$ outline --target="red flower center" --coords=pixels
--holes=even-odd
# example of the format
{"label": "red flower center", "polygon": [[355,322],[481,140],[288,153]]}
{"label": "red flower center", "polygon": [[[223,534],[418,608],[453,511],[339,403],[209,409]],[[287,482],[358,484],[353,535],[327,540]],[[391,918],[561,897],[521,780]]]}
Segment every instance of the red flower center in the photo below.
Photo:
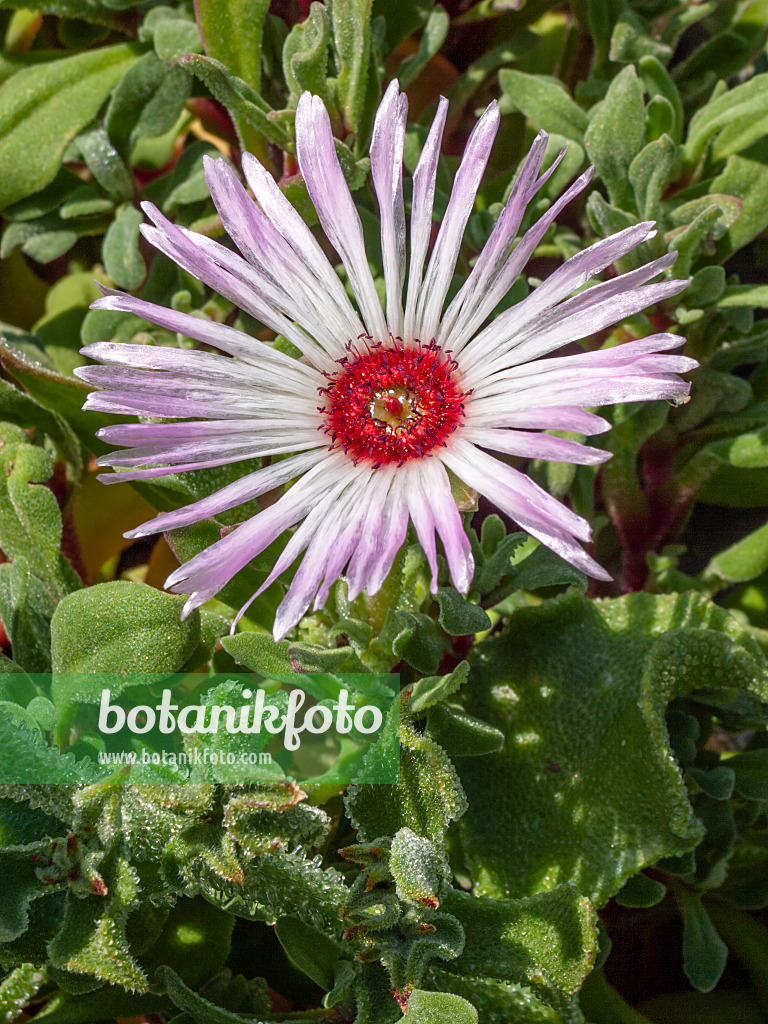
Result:
{"label": "red flower center", "polygon": [[457,378],[456,363],[435,342],[425,345],[417,341],[414,347],[404,348],[398,339],[385,344],[362,339],[366,349],[360,353],[350,347],[350,355],[339,360],[340,369],[329,377],[328,386],[320,389],[325,403],[319,410],[326,416],[322,428],[332,439],[331,449],[342,449],[355,461],[375,462],[375,467],[391,464],[401,465],[408,460],[429,455],[437,447],[446,445],[447,439],[460,423],[464,414],[464,403],[469,393],[462,391]]}

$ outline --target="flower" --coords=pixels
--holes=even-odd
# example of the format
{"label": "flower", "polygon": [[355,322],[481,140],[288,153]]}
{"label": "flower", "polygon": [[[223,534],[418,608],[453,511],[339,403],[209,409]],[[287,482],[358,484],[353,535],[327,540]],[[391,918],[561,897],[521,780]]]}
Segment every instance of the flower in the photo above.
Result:
{"label": "flower", "polygon": [[256,597],[303,553],[303,559],[276,614],[274,636],[284,637],[310,608],[322,608],[335,581],[345,572],[350,598],[380,590],[412,523],[437,587],[436,537],[440,537],[454,586],[467,593],[474,573],[472,553],[452,491],[449,471],[574,565],[599,579],[611,579],[577,542],[590,540],[589,523],[490,452],[584,464],[602,463],[609,453],[540,431],[603,432],[610,424],[582,407],[642,400],[684,401],[690,388],[678,375],[697,363],[665,352],[683,344],[682,337],[662,333],[607,349],[545,359],[551,352],[681,292],[687,281],[650,282],[673,264],[676,253],[578,292],[587,282],[654,234],[652,221],[632,226],[594,244],[567,261],[521,302],[487,322],[564,206],[588,185],[593,171],[586,171],[513,246],[527,205],[555,170],[540,174],[548,136],[537,136],[487,243],[458,293],[444,309],[465,229],[499,124],[499,107],[491,103],[470,135],[429,260],[437,164],[448,105],[442,98],[414,173],[407,275],[402,161],[408,100],[392,82],[377,112],[370,153],[374,188],[379,202],[386,305],[382,309],[366,257],[361,222],[338,162],[328,115],[320,97],[304,93],[295,112],[298,163],[325,234],[344,264],[358,309],[307,226],[257,159],[244,153],[243,170],[255,202],[223,159],[206,162],[207,181],[225,229],[241,253],[169,221],[149,202],[144,236],[165,255],[298,348],[300,360],[233,328],[110,290],[93,307],[128,311],[225,354],[106,342],[89,345],[82,352],[103,365],[78,369],[79,377],[103,390],[90,392],[85,408],[165,420],[103,427],[100,438],[128,449],[97,460],[125,471],[101,477],[107,482],[145,479],[257,457],[286,456],[187,506],[161,515],[125,535],[139,537],[196,523],[294,481],[281,497],[177,569],[165,583],[170,591],[190,595],[183,614],[202,605],[282,533],[296,527]]}

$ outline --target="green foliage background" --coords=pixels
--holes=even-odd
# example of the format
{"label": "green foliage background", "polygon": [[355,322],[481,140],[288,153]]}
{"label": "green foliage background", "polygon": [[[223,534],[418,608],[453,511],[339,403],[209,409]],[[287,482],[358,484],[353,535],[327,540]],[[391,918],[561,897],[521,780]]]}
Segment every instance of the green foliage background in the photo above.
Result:
{"label": "green foliage background", "polygon": [[[768,319],[768,0],[450,0],[202,1],[44,0],[34,9],[0,0],[0,551],[0,763],[29,783],[0,789],[0,1014],[3,1019],[92,1024],[154,1014],[174,1024],[330,1021],[363,1024],[577,1024],[750,1024],[768,1019],[768,524]],[[125,314],[88,310],[99,281],[287,345],[141,242],[139,201],[150,199],[176,222],[215,237],[223,233],[204,181],[202,157],[223,152],[237,170],[243,148],[257,154],[310,224],[317,221],[295,161],[293,114],[303,89],[321,94],[330,112],[342,167],[362,214],[371,265],[383,293],[377,219],[366,154],[381,89],[395,75],[411,98],[405,162],[413,170],[439,94],[451,102],[434,212],[443,213],[462,146],[480,108],[499,98],[503,125],[469,225],[456,289],[493,228],[518,163],[539,128],[550,133],[548,164],[566,142],[569,153],[529,211],[523,230],[590,161],[598,171],[589,193],[553,224],[501,309],[518,301],[561,262],[601,236],[645,219],[658,221],[658,234],[612,269],[618,273],[676,249],[675,275],[692,277],[683,295],[583,342],[591,350],[666,329],[682,333],[699,364],[688,405],[634,404],[612,409],[613,430],[599,439],[614,455],[603,468],[531,462],[527,472],[594,525],[594,555],[618,580],[599,587],[484,508],[466,518],[479,567],[468,599],[445,585],[431,597],[421,549],[409,542],[380,596],[349,601],[342,580],[323,611],[304,620],[293,638],[276,645],[269,634],[282,583],[254,602],[235,636],[226,635],[235,612],[263,580],[285,538],[240,573],[213,602],[180,623],[180,600],[160,592],[164,577],[255,507],[169,534],[153,547],[121,536],[153,513],[196,500],[255,467],[253,463],[107,488],[97,482],[92,458],[106,451],[94,432],[111,418],[80,410],[88,388],[73,376],[82,344],[110,340],[188,348],[194,343]],[[126,786],[97,766],[96,690],[73,693],[65,681],[72,672],[227,672],[237,667],[257,672],[400,672],[400,785],[344,787],[332,773],[305,785],[228,786],[147,775]]]}

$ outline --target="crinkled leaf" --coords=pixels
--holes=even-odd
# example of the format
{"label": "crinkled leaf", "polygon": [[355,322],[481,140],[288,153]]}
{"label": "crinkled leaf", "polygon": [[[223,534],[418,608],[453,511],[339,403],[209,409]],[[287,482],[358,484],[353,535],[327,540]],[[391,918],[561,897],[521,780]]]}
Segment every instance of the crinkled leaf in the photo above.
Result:
{"label": "crinkled leaf", "polygon": [[465,712],[461,707],[440,703],[429,711],[427,732],[446,752],[451,758],[480,756],[500,750],[503,746],[505,741],[504,733],[498,729]]}
{"label": "crinkled leaf", "polygon": [[359,130],[368,86],[368,78],[371,59],[371,0],[330,0],[326,5],[330,21],[334,51],[338,72],[336,90],[340,107],[349,130]]}
{"label": "crinkled leaf", "polygon": [[128,916],[136,904],[138,893],[138,877],[126,858],[116,850],[111,856],[107,868],[103,871],[108,891],[106,896],[94,895],[80,898],[68,893],[66,912],[61,928],[49,945],[49,955],[53,965],[77,974],[83,974],[136,991],[147,991],[147,978],[131,953],[125,929]]}
{"label": "crinkled leaf", "polygon": [[325,98],[327,93],[327,73],[330,32],[327,14],[323,5],[314,1],[310,7],[309,15],[305,21],[293,26],[284,44],[282,54],[283,69],[286,81],[293,98],[296,102],[303,91],[308,90]]}
{"label": "crinkled leaf", "polygon": [[703,833],[692,812],[680,771],[669,750],[664,713],[668,700],[719,679],[730,688],[768,697],[764,654],[728,614],[695,593],[659,597],[640,593],[616,600],[590,601],[572,593],[534,608],[522,608],[512,615],[507,635],[481,644],[474,654],[472,682],[465,692],[466,710],[506,733],[504,750],[480,760],[459,761],[460,775],[470,801],[460,827],[479,890],[492,895],[524,895],[570,881],[599,905],[617,891],[628,877],[663,857],[679,856],[694,848]]}
{"label": "crinkled leaf", "polygon": [[439,620],[440,624],[449,635],[456,636],[471,635],[489,629],[492,624],[486,612],[476,604],[469,601],[452,588],[444,587],[438,589],[436,596],[440,609]]}
{"label": "crinkled leaf", "polygon": [[594,963],[597,941],[597,919],[593,906],[570,885],[564,885],[547,892],[519,900],[478,897],[451,889],[443,900],[442,908],[457,917],[465,931],[465,945],[460,958],[442,967],[441,971],[522,984],[547,1003],[563,1011],[577,992]]}
{"label": "crinkled leaf", "polygon": [[214,1004],[195,992],[187,986],[173,969],[167,966],[160,966],[156,972],[157,978],[163,985],[169,997],[178,1008],[184,1011],[195,1024],[260,1024],[254,1017],[244,1017]]}
{"label": "crinkled leaf", "polygon": [[397,786],[367,785],[351,787],[347,796],[348,813],[359,829],[361,839],[371,840],[379,836],[393,836],[401,827],[407,827],[417,834],[441,844],[449,823],[462,815],[466,809],[466,798],[454,768],[444,751],[429,737],[418,733],[414,728],[406,723],[401,728],[401,754],[400,779]]}
{"label": "crinkled leaf", "polygon": [[467,662],[461,662],[452,672],[443,676],[424,677],[413,684],[410,688],[410,693],[407,708],[410,714],[416,716],[457,692],[466,681],[469,673],[469,666]]}
{"label": "crinkled leaf", "polygon": [[413,832],[410,828],[404,827],[397,832],[393,838],[390,854],[390,870],[394,878],[398,897],[402,901],[411,902],[435,909],[439,906],[438,893],[443,880],[442,871],[442,859],[433,843],[428,839]]}

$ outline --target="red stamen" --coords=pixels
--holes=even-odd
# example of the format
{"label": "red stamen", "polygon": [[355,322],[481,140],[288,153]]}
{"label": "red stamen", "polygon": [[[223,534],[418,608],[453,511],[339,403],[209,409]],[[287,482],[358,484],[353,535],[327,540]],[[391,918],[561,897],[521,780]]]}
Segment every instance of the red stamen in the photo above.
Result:
{"label": "red stamen", "polygon": [[348,344],[349,355],[338,361],[340,368],[336,374],[329,375],[328,386],[318,390],[324,402],[325,431],[333,436],[335,448],[342,449],[356,461],[373,462],[375,467],[391,464],[401,465],[408,460],[428,456],[438,447],[445,447],[449,436],[461,422],[464,415],[464,403],[469,393],[461,390],[456,371],[456,362],[433,341],[426,346],[419,342],[405,350],[395,338],[385,344],[362,337],[365,347],[362,352]]}

